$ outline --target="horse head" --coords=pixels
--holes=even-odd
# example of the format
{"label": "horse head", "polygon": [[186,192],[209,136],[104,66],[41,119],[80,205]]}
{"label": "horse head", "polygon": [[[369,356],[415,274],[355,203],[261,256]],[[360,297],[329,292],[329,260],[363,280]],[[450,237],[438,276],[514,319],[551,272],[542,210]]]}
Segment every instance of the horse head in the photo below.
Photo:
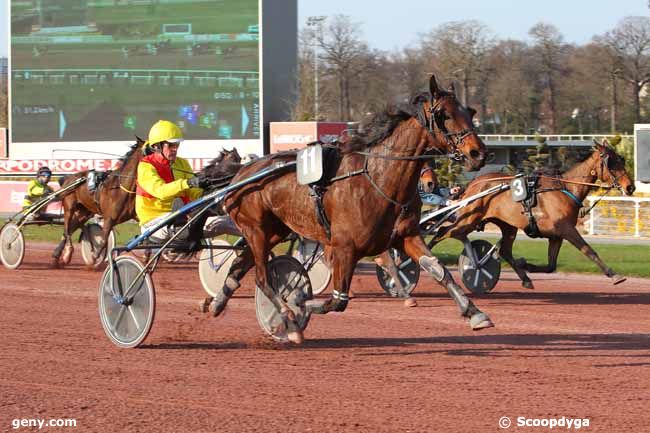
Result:
{"label": "horse head", "polygon": [[222,149],[220,153],[221,160],[233,163],[241,163],[242,159],[237,150],[237,148],[234,148],[231,150]]}
{"label": "horse head", "polygon": [[428,193],[432,193],[434,189],[437,184],[437,177],[435,173],[434,168],[430,166],[425,166],[420,173],[419,183],[421,188],[423,192]]}
{"label": "horse head", "polygon": [[432,75],[429,82],[430,99],[423,104],[423,108],[427,111],[427,125],[434,138],[439,142],[444,144],[446,150],[452,158],[458,161],[463,161],[467,171],[476,171],[485,165],[487,152],[486,147],[474,128],[472,119],[477,112],[470,107],[464,107],[457,98],[452,84],[446,91],[439,88],[434,75]]}
{"label": "horse head", "polygon": [[207,189],[210,190],[215,189],[227,185],[233,177],[242,167],[241,158],[236,148],[231,150],[222,149],[217,157],[211,161],[201,170],[201,174],[212,180],[214,183]]}
{"label": "horse head", "polygon": [[615,149],[604,139],[601,144],[594,140],[593,151],[599,162],[598,166],[595,170],[599,180],[603,182],[608,183],[622,191],[626,195],[632,195],[636,189],[630,176],[625,169],[625,159],[616,153]]}

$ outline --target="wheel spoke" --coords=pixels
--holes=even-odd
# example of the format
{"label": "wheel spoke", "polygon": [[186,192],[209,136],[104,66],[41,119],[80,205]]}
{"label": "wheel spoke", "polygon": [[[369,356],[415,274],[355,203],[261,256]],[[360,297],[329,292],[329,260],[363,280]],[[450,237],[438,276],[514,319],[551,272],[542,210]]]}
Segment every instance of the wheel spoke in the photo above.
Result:
{"label": "wheel spoke", "polygon": [[127,309],[130,314],[132,319],[136,326],[138,330],[138,332],[141,328],[140,324],[131,306],[127,306]]}
{"label": "wheel spoke", "polygon": [[116,333],[119,325],[124,314],[125,306],[121,304],[121,307],[119,311],[116,319],[114,323],[112,324],[108,323],[111,328],[111,332]]}
{"label": "wheel spoke", "polygon": [[481,273],[477,270],[474,274],[474,286],[477,287],[478,285],[479,278],[480,274]]}
{"label": "wheel spoke", "polygon": [[493,275],[486,270],[485,268],[481,268],[480,271],[490,280],[494,279],[493,278]]}

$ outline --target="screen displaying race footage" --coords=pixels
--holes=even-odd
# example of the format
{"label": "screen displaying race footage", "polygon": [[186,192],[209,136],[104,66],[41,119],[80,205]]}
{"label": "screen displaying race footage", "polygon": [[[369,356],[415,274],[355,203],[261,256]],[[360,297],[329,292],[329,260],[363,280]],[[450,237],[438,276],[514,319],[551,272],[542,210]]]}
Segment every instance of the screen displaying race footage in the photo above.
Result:
{"label": "screen displaying race footage", "polygon": [[259,21],[259,0],[11,0],[12,109],[12,142],[102,141],[131,140],[135,134],[146,135],[150,126],[159,119],[174,120],[183,128],[186,139],[255,139],[260,137]]}

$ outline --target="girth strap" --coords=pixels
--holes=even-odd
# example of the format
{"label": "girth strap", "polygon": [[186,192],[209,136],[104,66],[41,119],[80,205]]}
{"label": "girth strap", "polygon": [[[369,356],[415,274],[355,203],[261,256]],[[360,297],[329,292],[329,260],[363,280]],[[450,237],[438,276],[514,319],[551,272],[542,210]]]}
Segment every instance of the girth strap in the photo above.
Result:
{"label": "girth strap", "polygon": [[332,239],[331,238],[331,224],[327,216],[323,203],[323,196],[327,188],[317,184],[309,184],[310,192],[310,197],[314,200],[315,210],[316,216],[319,223],[324,229],[326,233],[328,240]]}

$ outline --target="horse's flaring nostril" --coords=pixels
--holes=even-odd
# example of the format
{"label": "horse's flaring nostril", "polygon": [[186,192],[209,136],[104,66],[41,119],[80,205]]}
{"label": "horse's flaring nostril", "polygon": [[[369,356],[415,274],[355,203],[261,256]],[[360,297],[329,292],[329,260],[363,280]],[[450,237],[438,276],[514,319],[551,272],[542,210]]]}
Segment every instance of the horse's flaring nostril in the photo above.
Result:
{"label": "horse's flaring nostril", "polygon": [[482,155],[481,154],[479,151],[475,150],[471,150],[470,152],[470,156],[474,159],[475,159]]}

